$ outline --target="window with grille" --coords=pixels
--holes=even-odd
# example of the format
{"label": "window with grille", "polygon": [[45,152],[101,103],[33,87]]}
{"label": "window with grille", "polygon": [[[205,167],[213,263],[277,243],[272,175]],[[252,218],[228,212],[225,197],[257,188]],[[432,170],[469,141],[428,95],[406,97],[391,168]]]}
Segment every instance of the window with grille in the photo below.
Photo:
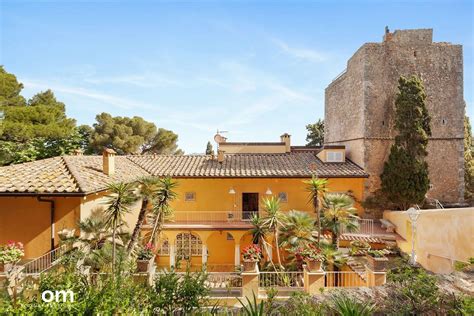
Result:
{"label": "window with grille", "polygon": [[328,152],[327,153],[327,162],[343,162],[343,154],[342,152],[334,151],[330,151]]}
{"label": "window with grille", "polygon": [[190,233],[181,233],[177,235],[176,242],[176,254],[178,259],[187,259],[193,256],[202,256],[202,242],[199,237],[194,235]]}

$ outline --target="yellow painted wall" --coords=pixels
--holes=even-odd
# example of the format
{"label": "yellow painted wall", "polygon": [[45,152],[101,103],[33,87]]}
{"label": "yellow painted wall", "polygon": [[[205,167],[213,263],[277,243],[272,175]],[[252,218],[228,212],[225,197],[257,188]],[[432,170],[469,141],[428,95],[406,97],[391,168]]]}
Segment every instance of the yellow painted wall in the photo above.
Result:
{"label": "yellow painted wall", "polygon": [[[93,194],[89,195],[81,200],[81,204],[80,219],[83,220],[87,218],[96,212],[103,212],[107,207],[107,195],[106,191],[101,193]],[[127,225],[123,227],[125,231],[132,232],[136,223],[140,209],[141,205],[141,199],[133,204],[130,208],[130,212],[124,215],[124,220]]]}
{"label": "yellow painted wall", "polygon": [[[474,244],[472,241],[474,234],[474,208],[458,208],[460,209],[428,210],[422,210],[417,222],[417,227],[415,241],[415,249],[417,256],[417,261],[427,269],[436,273],[449,273],[453,271],[452,261],[446,258],[457,260],[466,261],[471,257],[474,257]],[[393,211],[386,211],[383,216],[396,226],[396,232],[406,240],[397,242],[399,246],[405,253],[411,253],[412,237],[411,224],[407,212]]]}
{"label": "yellow painted wall", "polygon": [[[308,201],[308,193],[305,188],[304,179],[286,178],[261,178],[245,179],[247,178],[195,179],[178,179],[178,186],[176,190],[178,193],[178,199],[171,204],[175,211],[232,211],[235,200],[235,210],[239,211],[242,210],[242,193],[259,193],[260,199],[267,196],[265,193],[268,187],[275,196],[280,192],[286,192],[288,197],[288,203],[282,203],[281,206],[284,211],[292,210],[293,209],[313,212],[312,206]],[[362,200],[363,187],[365,178],[330,178],[328,185],[331,192],[343,192],[352,191],[357,200]],[[195,192],[195,201],[185,201],[184,196],[185,192]],[[236,191],[235,195],[228,194],[231,187]],[[358,203],[356,203],[360,214],[362,214],[362,209]]]}
{"label": "yellow painted wall", "polygon": [[[50,250],[51,246],[50,204],[45,202],[38,202],[35,197],[0,197],[0,244],[5,244],[8,240],[21,241],[25,246],[25,259],[38,257]],[[57,245],[58,239],[57,232],[65,228],[74,228],[79,218],[79,213],[80,198],[74,197],[59,197],[54,199],[56,204],[55,217],[55,240]]]}

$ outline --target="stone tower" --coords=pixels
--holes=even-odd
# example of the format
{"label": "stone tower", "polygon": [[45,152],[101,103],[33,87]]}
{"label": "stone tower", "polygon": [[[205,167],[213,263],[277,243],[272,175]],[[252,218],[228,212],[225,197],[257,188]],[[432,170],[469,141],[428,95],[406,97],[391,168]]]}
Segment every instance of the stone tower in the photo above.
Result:
{"label": "stone tower", "polygon": [[380,176],[394,140],[394,103],[397,91],[398,80],[400,76],[418,75],[423,81],[427,96],[427,107],[432,119],[431,124],[432,136],[429,140],[427,161],[429,165],[431,187],[427,194],[429,198],[437,199],[447,204],[463,203],[464,188],[463,139],[463,120],[465,112],[465,103],[463,97],[463,67],[462,46],[444,42],[436,43],[432,41],[433,29],[400,30],[390,33],[387,28],[382,43],[367,43],[361,46],[347,63],[347,69],[330,83],[325,92],[325,144],[346,144],[348,157],[367,171],[370,175],[366,185],[365,193],[366,197],[380,187]]}

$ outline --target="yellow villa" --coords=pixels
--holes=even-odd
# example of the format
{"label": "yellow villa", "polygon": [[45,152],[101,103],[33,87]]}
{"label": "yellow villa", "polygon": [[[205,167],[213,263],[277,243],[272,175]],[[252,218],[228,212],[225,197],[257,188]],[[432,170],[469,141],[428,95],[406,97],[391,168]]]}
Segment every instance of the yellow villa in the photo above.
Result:
{"label": "yellow villa", "polygon": [[[26,258],[35,258],[58,246],[58,231],[77,228],[77,223],[104,207],[107,184],[115,182],[132,182],[144,176],[169,176],[176,180],[178,197],[172,204],[173,216],[164,225],[158,241],[159,248],[156,259],[157,266],[173,266],[183,259],[190,260],[195,267],[204,264],[211,270],[232,270],[241,263],[241,249],[251,243],[249,218],[255,213],[261,212],[261,202],[264,197],[275,196],[280,197],[282,209],[286,211],[294,209],[313,213],[303,181],[315,175],[329,180],[329,192],[349,192],[354,197],[360,216],[364,212],[357,201],[362,201],[365,181],[368,176],[364,170],[345,157],[345,146],[308,147],[291,146],[289,134],[283,134],[279,142],[253,143],[228,142],[221,136],[217,155],[170,155],[116,156],[111,150],[105,150],[102,156],[64,156],[0,168],[0,244],[12,240],[24,242]],[[138,202],[126,219],[129,229],[135,225],[139,207]],[[148,221],[143,229],[145,234],[151,227]]]}

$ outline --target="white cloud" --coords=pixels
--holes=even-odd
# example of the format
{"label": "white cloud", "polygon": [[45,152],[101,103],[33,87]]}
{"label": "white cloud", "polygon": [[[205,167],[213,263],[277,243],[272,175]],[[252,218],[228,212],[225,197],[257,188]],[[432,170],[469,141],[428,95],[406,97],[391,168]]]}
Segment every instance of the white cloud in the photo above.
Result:
{"label": "white cloud", "polygon": [[320,52],[311,49],[291,47],[290,45],[283,41],[279,39],[272,39],[272,42],[284,52],[289,55],[295,58],[301,59],[316,63],[325,61],[328,57],[326,55]]}
{"label": "white cloud", "polygon": [[154,87],[175,86],[180,85],[178,81],[154,74],[145,74],[141,75],[135,74],[137,75],[128,75],[105,77],[88,77],[83,80],[86,82],[96,84],[125,84],[132,85],[140,87]]}
{"label": "white cloud", "polygon": [[117,97],[116,96],[80,87],[68,86],[52,82],[48,82],[47,84],[37,82],[37,81],[22,78],[21,81],[26,88],[49,89],[53,90],[55,92],[60,92],[62,93],[76,95],[92,99],[99,101],[124,109],[130,109],[136,107],[144,109],[149,109],[154,108],[152,105],[138,101],[125,98]]}

